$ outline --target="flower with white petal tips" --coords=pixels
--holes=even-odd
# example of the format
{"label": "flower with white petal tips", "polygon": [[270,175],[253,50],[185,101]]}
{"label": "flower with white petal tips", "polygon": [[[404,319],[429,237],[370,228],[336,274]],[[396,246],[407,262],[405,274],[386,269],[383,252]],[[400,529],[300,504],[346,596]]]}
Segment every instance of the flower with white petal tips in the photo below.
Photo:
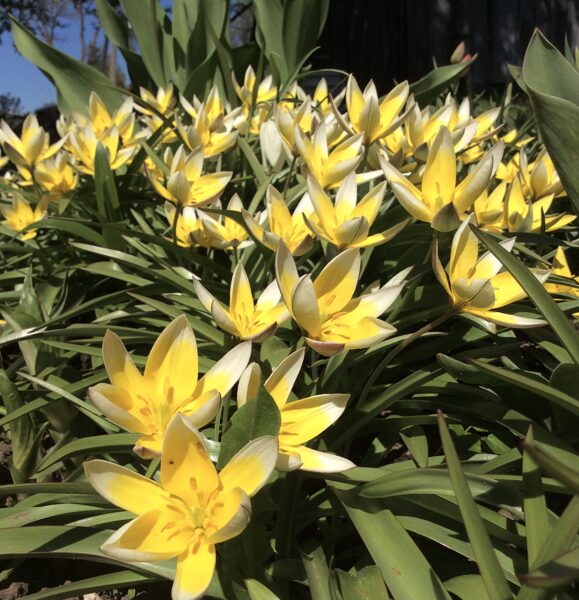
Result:
{"label": "flower with white petal tips", "polygon": [[281,241],[276,254],[276,276],[282,297],[290,313],[302,330],[306,343],[323,356],[330,356],[346,349],[366,348],[387,338],[395,332],[395,327],[377,318],[388,309],[403,289],[403,282],[398,276],[376,291],[352,298],[357,286],[361,263],[358,249],[350,249],[341,253],[326,265],[314,282],[309,274],[299,277],[295,263],[287,247]]}
{"label": "flower with white petal tips", "polygon": [[172,589],[172,600],[194,600],[203,596],[215,573],[216,557],[215,545],[240,535],[251,518],[251,498],[266,483],[275,466],[278,447],[275,437],[265,436],[251,441],[232,458],[222,471],[217,472],[211,461],[203,438],[191,423],[180,414],[169,422],[163,442],[159,484],[119,465],[101,460],[88,461],[84,466],[87,477],[99,494],[120,508],[135,513],[136,517],[110,536],[101,547],[103,553],[117,560],[129,562],[156,561],[177,557],[176,577]]}
{"label": "flower with white petal tips", "polygon": [[145,458],[151,458],[161,452],[162,440],[167,426],[176,413],[184,414],[198,429],[211,421],[219,408],[221,398],[231,390],[248,363],[251,351],[251,342],[245,342],[232,349],[209,369],[205,375],[198,379],[198,356],[195,335],[185,316],[181,315],[170,323],[158,337],[147,359],[144,375],[136,368],[120,338],[110,330],[106,332],[103,343],[103,359],[111,384],[100,383],[89,389],[89,397],[98,409],[112,421],[127,430],[142,434],[133,450]]}
{"label": "flower with white petal tips", "polygon": [[204,306],[212,315],[218,326],[238,338],[245,340],[262,341],[273,335],[280,324],[289,318],[289,314],[283,302],[276,281],[272,282],[263,292],[254,304],[253,294],[249,280],[241,261],[234,270],[230,292],[230,307],[223,306],[198,280],[192,280],[198,297]]}
{"label": "flower with white petal tips", "polygon": [[[541,326],[547,324],[543,320],[518,316],[496,310],[518,301],[526,297],[526,293],[509,271],[501,271],[503,264],[489,251],[479,258],[478,251],[478,239],[470,228],[474,216],[472,215],[461,224],[455,234],[452,243],[448,275],[441,262],[438,253],[438,244],[436,238],[432,258],[435,275],[451,299],[451,306],[453,311],[468,313],[489,322],[510,327],[517,327],[521,328]],[[531,270],[538,280],[544,282],[549,275],[548,271]],[[512,238],[500,243],[507,251],[511,251],[516,240]]]}
{"label": "flower with white petal tips", "polygon": [[[283,471],[301,470],[325,473],[341,472],[356,466],[351,461],[337,455],[308,448],[306,444],[336,422],[343,412],[349,399],[349,394],[322,394],[288,402],[293,387],[303,365],[305,349],[303,348],[288,356],[275,368],[270,376],[264,383],[264,387],[274,400],[280,411],[281,423],[278,435],[279,453],[276,466]],[[247,367],[239,382],[237,399],[239,407],[256,396],[261,380],[261,369],[255,362]]]}

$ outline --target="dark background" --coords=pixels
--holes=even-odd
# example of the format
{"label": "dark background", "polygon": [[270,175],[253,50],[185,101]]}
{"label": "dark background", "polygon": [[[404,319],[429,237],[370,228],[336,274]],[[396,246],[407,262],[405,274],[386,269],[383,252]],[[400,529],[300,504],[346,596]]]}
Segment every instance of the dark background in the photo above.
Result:
{"label": "dark background", "polygon": [[328,19],[319,44],[321,47],[313,57],[314,68],[336,68],[353,73],[362,85],[372,77],[381,93],[389,88],[394,80],[417,80],[432,68],[434,57],[439,64],[448,64],[451,53],[460,41],[465,41],[467,52],[479,55],[469,73],[469,81],[474,90],[497,85],[509,80],[506,63],[521,65],[526,46],[536,26],[562,50],[566,34],[572,48],[579,44],[579,0],[331,0]]}

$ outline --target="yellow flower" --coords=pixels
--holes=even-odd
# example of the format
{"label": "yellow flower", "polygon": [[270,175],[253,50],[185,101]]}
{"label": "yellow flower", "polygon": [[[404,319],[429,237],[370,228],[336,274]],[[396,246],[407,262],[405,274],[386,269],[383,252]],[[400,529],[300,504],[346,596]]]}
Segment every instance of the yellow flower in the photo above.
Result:
{"label": "yellow flower", "polygon": [[442,127],[436,137],[430,148],[422,180],[421,189],[417,188],[381,155],[380,160],[383,171],[400,203],[412,216],[418,220],[430,223],[433,228],[439,231],[451,231],[460,224],[460,215],[466,212],[485,188],[491,179],[495,157],[489,152],[469,173],[463,181],[457,185],[456,155],[448,128]]}
{"label": "yellow flower", "polygon": [[[140,96],[143,102],[142,104],[136,103],[134,109],[144,115],[144,121],[151,134],[163,126],[165,119],[174,113],[177,100],[175,96],[173,84],[170,82],[166,88],[159,87],[155,96],[143,87],[140,88]],[[165,129],[162,136],[162,142],[167,143],[172,143],[178,139],[173,127],[165,125]]]}
{"label": "yellow flower", "polygon": [[309,175],[315,179],[323,189],[337,187],[347,175],[354,171],[361,161],[362,141],[362,134],[349,137],[329,152],[325,121],[321,122],[317,127],[311,140],[297,129],[295,140],[297,150],[307,168]]}
{"label": "yellow flower", "polygon": [[180,100],[183,107],[193,120],[193,125],[184,125],[180,118],[176,117],[176,123],[178,131],[190,150],[196,150],[199,146],[203,148],[205,157],[211,157],[221,154],[233,146],[238,135],[238,131],[233,130],[234,122],[241,111],[240,109],[226,113],[224,104],[220,97],[216,87],[212,87],[206,102],[202,104],[195,96],[191,105],[182,95]]}
{"label": "yellow flower", "polygon": [[[308,448],[306,444],[331,426],[342,414],[349,399],[349,394],[322,394],[287,402],[293,387],[303,365],[305,349],[303,348],[286,357],[273,371],[264,384],[264,388],[271,396],[280,410],[281,424],[278,435],[279,451],[276,468],[283,471],[301,470],[324,473],[341,472],[355,467],[354,463],[337,455]],[[238,407],[255,398],[261,382],[261,369],[255,362],[247,367],[239,382],[237,397]]]}
{"label": "yellow flower", "polygon": [[206,310],[210,312],[218,326],[234,336],[243,340],[251,340],[260,342],[272,336],[280,324],[289,318],[289,314],[283,302],[276,281],[272,282],[262,293],[255,304],[251,285],[241,261],[234,270],[231,284],[229,308],[223,305],[197,280],[193,280],[197,295]]}
{"label": "yellow flower", "polygon": [[310,274],[299,277],[295,263],[287,247],[280,242],[276,255],[276,278],[284,301],[292,317],[302,329],[307,344],[324,356],[330,356],[345,349],[366,348],[387,338],[395,332],[395,328],[377,317],[386,311],[398,296],[402,289],[405,272],[397,276],[376,291],[364,294],[357,298],[352,298],[357,286],[361,262],[358,250],[352,249],[344,251],[328,263],[313,283]]}
{"label": "yellow flower", "polygon": [[99,143],[103,146],[106,151],[110,167],[113,171],[128,163],[135,151],[136,146],[120,148],[120,137],[119,130],[114,126],[108,129],[105,133],[101,132],[101,138],[98,137],[90,124],[86,124],[85,126],[71,132],[69,140],[70,143],[69,148],[73,155],[79,162],[77,168],[82,172],[90,175],[94,175],[94,164],[97,147]]}
{"label": "yellow flower", "polygon": [[560,196],[565,194],[563,186],[556,171],[551,158],[543,148],[533,163],[527,166],[526,155],[521,156],[521,170],[520,174],[523,185],[523,189],[525,196],[533,200],[538,200],[551,195],[555,197]]}
{"label": "yellow flower", "polygon": [[475,201],[473,207],[476,218],[477,226],[481,229],[496,232],[501,232],[504,228],[504,206],[505,196],[507,189],[507,182],[502,182],[489,194],[486,187],[481,194]]}
{"label": "yellow flower", "polygon": [[55,156],[45,160],[38,164],[34,171],[34,179],[38,183],[48,192],[47,198],[51,200],[56,200],[77,188],[78,180],[78,174],[70,163],[70,158],[65,152],[60,152]]}
{"label": "yellow flower", "polygon": [[148,357],[144,375],[136,368],[120,338],[110,330],[106,332],[103,343],[103,359],[111,384],[100,383],[89,389],[89,398],[107,418],[127,430],[142,434],[133,451],[147,459],[160,454],[164,432],[173,416],[178,413],[185,415],[195,426],[200,428],[210,422],[217,412],[221,398],[226,395],[240,377],[250,358],[251,344],[247,342],[238,345],[212,366],[208,372],[198,380],[198,356],[195,335],[183,314],[170,323],[158,337]]}
{"label": "yellow flower", "polygon": [[534,202],[526,202],[524,195],[522,185],[520,178],[516,177],[510,184],[505,203],[505,228],[511,232],[541,232],[544,220],[544,228],[547,232],[559,229],[574,221],[576,217],[575,215],[560,213],[562,214],[550,215],[546,214],[552,204],[553,198],[553,193]]}
{"label": "yellow flower", "polygon": [[304,216],[315,219],[314,208],[308,195],[304,195],[294,210],[293,214],[290,213],[285,200],[280,192],[270,185],[266,193],[266,206],[269,231],[265,230],[259,222],[245,210],[242,211],[246,224],[251,232],[260,242],[271,250],[276,251],[281,239],[295,257],[306,254],[313,246],[313,236],[305,221]]}
{"label": "yellow flower", "polygon": [[408,98],[409,92],[408,82],[402,82],[390,91],[380,103],[374,82],[370,81],[362,93],[354,77],[350,75],[346,89],[346,100],[348,115],[351,126],[355,133],[363,133],[365,145],[369,145],[386,136],[397,128],[406,116],[399,116]]}
{"label": "yellow flower", "polygon": [[[448,275],[443,267],[438,254],[438,245],[436,239],[432,258],[435,275],[451,299],[452,310],[471,314],[488,322],[511,327],[532,327],[546,325],[545,321],[508,314],[497,310],[526,297],[526,293],[508,271],[499,272],[503,264],[489,251],[479,258],[477,237],[469,228],[473,220],[472,215],[462,223],[455,234],[452,243]],[[511,238],[500,243],[509,252],[513,247],[515,239]],[[547,278],[549,272],[532,271],[541,282]]]}
{"label": "yellow flower", "polygon": [[17,136],[5,121],[0,121],[0,142],[6,154],[13,163],[19,167],[29,168],[50,157],[56,153],[66,141],[64,138],[53,144],[50,144],[49,135],[39,124],[35,114],[31,113],[24,119],[21,138]]}
{"label": "yellow flower", "polygon": [[313,116],[311,108],[311,102],[309,98],[298,108],[281,103],[274,105],[274,121],[277,127],[286,151],[290,156],[297,157],[300,153],[297,143],[297,139],[301,133],[308,133],[312,130],[313,124]]}
{"label": "yellow flower", "polygon": [[177,557],[177,568],[171,596],[173,600],[194,600],[203,596],[214,575],[216,562],[215,545],[239,535],[249,522],[251,515],[250,497],[257,493],[267,481],[273,471],[277,454],[277,443],[274,437],[266,436],[255,439],[242,448],[219,473],[212,463],[203,438],[185,417],[177,416],[170,422],[164,439],[160,470],[160,484],[117,464],[101,460],[91,460],[84,464],[86,476],[97,492],[113,504],[136,515],[134,519],[112,534],[101,547],[103,553],[117,560],[129,562],[160,561]]}
{"label": "yellow flower", "polygon": [[[559,246],[556,251],[552,264],[550,273],[559,277],[566,278],[579,285],[579,275],[574,275],[569,266],[563,247]],[[559,295],[571,295],[569,296],[579,297],[579,287],[556,283],[547,283],[545,288],[549,293]],[[574,316],[578,316],[579,313],[575,313]]]}
{"label": "yellow flower", "polygon": [[[246,70],[242,87],[238,83],[234,73],[232,73],[232,79],[235,91],[243,104],[245,109],[249,109],[252,103],[253,93],[256,82],[255,72],[250,64]],[[277,89],[273,84],[273,79],[270,74],[259,84],[256,97],[255,105],[266,103],[274,99],[277,94]]]}
{"label": "yellow flower", "polygon": [[[178,218],[176,236],[178,245],[185,247],[193,247],[197,246],[210,247],[201,219],[199,217],[196,209],[192,207],[183,207]],[[166,217],[172,229],[174,225],[174,221],[177,210],[175,205],[167,201],[164,206]]]}
{"label": "yellow flower", "polygon": [[[2,156],[2,153],[0,151],[0,170],[1,170],[5,167],[9,160],[8,157],[6,157]],[[1,141],[0,144],[1,146]]]}
{"label": "yellow flower", "polygon": [[[235,220],[229,217],[220,215],[214,216],[205,212],[202,210],[198,210],[198,215],[201,221],[206,241],[203,245],[223,250],[229,250],[237,248],[241,249],[252,244],[247,233],[246,229]],[[225,210],[241,213],[242,207],[242,202],[238,195],[234,193]],[[221,209],[221,204],[218,200],[213,208]]]}
{"label": "yellow flower", "polygon": [[410,218],[382,232],[370,235],[369,231],[377,217],[383,201],[386,183],[382,182],[371,189],[361,200],[357,203],[357,189],[355,173],[348,175],[339,188],[336,195],[335,203],[329,198],[315,179],[308,177],[308,191],[318,219],[317,224],[304,217],[311,230],[319,237],[325,239],[340,249],[349,248],[364,248],[378,245],[390,240],[408,224]]}
{"label": "yellow flower", "polygon": [[[4,207],[0,208],[0,212],[5,220],[1,223],[7,228],[17,232],[21,232],[29,226],[38,222],[46,216],[46,200],[41,201],[33,210],[23,196],[15,192],[12,199],[12,203],[10,207]],[[37,234],[36,228],[27,231],[20,236],[23,240],[35,238]]]}
{"label": "yellow flower", "polygon": [[153,172],[147,168],[147,174],[155,190],[164,198],[180,206],[199,206],[211,203],[221,195],[232,176],[232,172],[220,172],[202,175],[204,156],[203,149],[199,148],[191,153],[187,153],[184,146],[180,146],[175,154],[168,148],[164,155],[164,161],[170,171],[167,177],[160,171]]}
{"label": "yellow flower", "polygon": [[[319,110],[323,117],[326,118],[333,114],[332,102],[330,101],[331,95],[328,90],[327,82],[325,78],[321,78],[315,89],[312,97],[316,109]],[[345,95],[345,88],[333,100],[335,106],[338,106],[342,101]]]}

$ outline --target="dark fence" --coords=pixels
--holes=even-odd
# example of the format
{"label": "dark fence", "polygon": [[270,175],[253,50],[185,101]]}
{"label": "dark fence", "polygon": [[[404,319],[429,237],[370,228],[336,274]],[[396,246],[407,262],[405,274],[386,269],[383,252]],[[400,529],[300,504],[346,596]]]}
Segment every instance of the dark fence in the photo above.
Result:
{"label": "dark fence", "polygon": [[388,89],[394,80],[416,80],[431,69],[433,56],[440,64],[447,64],[451,53],[458,43],[465,40],[467,52],[480,54],[469,75],[470,84],[476,89],[501,84],[509,79],[506,63],[521,64],[526,46],[535,27],[539,27],[559,48],[563,48],[565,34],[573,48],[579,44],[579,0],[331,0],[328,20],[313,62],[316,68],[334,67],[354,73],[362,84],[373,77],[380,92]]}

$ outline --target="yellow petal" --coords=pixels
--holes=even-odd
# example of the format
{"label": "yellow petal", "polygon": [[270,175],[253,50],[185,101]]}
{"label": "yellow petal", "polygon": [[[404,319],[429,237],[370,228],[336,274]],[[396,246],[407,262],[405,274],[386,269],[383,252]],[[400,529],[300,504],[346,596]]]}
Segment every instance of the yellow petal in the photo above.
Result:
{"label": "yellow petal", "polygon": [[411,219],[406,219],[400,223],[389,228],[382,232],[371,235],[351,245],[354,248],[365,248],[375,246],[386,242],[390,240],[401,231],[410,223]]}
{"label": "yellow petal", "polygon": [[424,202],[429,205],[432,211],[436,212],[443,206],[451,202],[454,194],[456,181],[456,160],[450,134],[446,127],[441,127],[429,151],[422,182],[422,192]]}
{"label": "yellow petal", "polygon": [[222,398],[228,393],[238,380],[249,361],[251,353],[251,342],[245,342],[238,345],[227,353],[225,356],[212,366],[210,370],[200,379],[194,392],[192,397],[196,398],[211,390],[217,390]]}
{"label": "yellow petal", "polygon": [[432,252],[432,259],[433,269],[436,277],[445,290],[448,295],[452,298],[452,294],[447,274],[440,260],[438,249],[438,241],[435,237],[434,246]]}
{"label": "yellow petal", "polygon": [[373,317],[364,317],[359,320],[352,321],[347,313],[337,317],[326,323],[319,337],[321,340],[344,344],[347,349],[351,349],[366,348],[382,341],[393,334],[396,330],[393,326],[386,322]]}
{"label": "yellow petal", "polygon": [[326,265],[314,282],[315,293],[320,310],[324,315],[329,316],[341,310],[353,297],[357,284],[360,271],[361,261],[359,252],[355,249],[351,249],[339,254]]}
{"label": "yellow petal", "polygon": [[230,314],[235,321],[242,322],[251,318],[254,312],[254,305],[253,296],[249,279],[243,266],[243,263],[239,262],[233,274],[230,292]]}
{"label": "yellow petal", "polygon": [[129,431],[140,433],[153,433],[155,426],[153,416],[150,410],[145,407],[134,407],[132,399],[130,395],[125,389],[105,383],[101,383],[88,389],[89,397],[91,401],[108,419]]}
{"label": "yellow petal", "polygon": [[280,445],[278,456],[276,464],[276,469],[283,472],[289,472],[294,471],[300,467],[302,463],[299,453],[296,451],[301,447],[283,446]]}
{"label": "yellow petal", "polygon": [[221,396],[217,390],[209,390],[200,396],[186,402],[179,407],[179,413],[183,414],[195,428],[200,429],[206,425],[214,419],[219,409],[221,402]]}
{"label": "yellow petal", "polygon": [[329,234],[333,231],[336,224],[336,219],[334,205],[317,181],[311,177],[309,177],[307,183],[309,196],[314,207],[316,214],[323,229]]}
{"label": "yellow petal", "polygon": [[102,460],[90,460],[84,463],[84,471],[90,483],[98,493],[110,502],[124,510],[140,515],[153,510],[161,509],[166,503],[168,496],[160,486],[155,482],[116,464]]}
{"label": "yellow petal", "polygon": [[269,186],[266,193],[266,203],[268,211],[268,215],[270,231],[283,238],[293,229],[293,225],[291,215],[287,206],[286,202],[280,192],[272,186]]}
{"label": "yellow petal", "polygon": [[244,371],[239,380],[237,390],[237,403],[238,409],[249,401],[255,399],[257,396],[261,382],[261,369],[258,363],[251,363]]}
{"label": "yellow petal", "polygon": [[373,224],[377,216],[383,201],[386,187],[386,182],[382,182],[370,190],[356,206],[351,213],[350,218],[361,216],[365,217],[370,226]]}
{"label": "yellow petal", "polygon": [[494,290],[490,279],[476,278],[459,278],[452,281],[452,288],[453,296],[458,296],[466,305],[464,310],[468,312],[470,308],[483,309],[489,309],[493,306],[495,298],[494,294]]}
{"label": "yellow petal", "polygon": [[111,330],[107,330],[104,337],[102,349],[104,363],[107,373],[112,384],[120,388],[128,391],[132,397],[137,398],[141,393],[145,391],[145,385],[142,375],[135,366],[120,338]]}
{"label": "yellow petal", "polygon": [[305,354],[305,348],[301,348],[288,356],[276,367],[264,384],[265,388],[272,397],[280,409],[285,405],[292,389],[303,365]]}
{"label": "yellow petal", "polygon": [[251,502],[249,497],[240,487],[235,488],[228,488],[221,490],[208,506],[206,511],[210,514],[211,524],[211,528],[217,528],[209,537],[208,541],[211,543],[218,543],[226,541],[240,534],[246,527],[251,517]]}
{"label": "yellow petal", "polygon": [[463,222],[455,233],[452,243],[449,269],[450,279],[451,282],[459,278],[467,278],[471,276],[474,270],[478,256],[478,241],[475,235],[470,229],[470,225],[472,221],[472,216]]}
{"label": "yellow petal", "polygon": [[115,532],[101,547],[103,553],[117,560],[130,562],[153,561],[158,561],[179,556],[186,548],[192,531],[190,522],[186,522],[188,510],[184,503],[176,499],[171,499],[170,504],[174,511],[156,509],[143,514],[128,523]]}
{"label": "yellow petal", "polygon": [[158,337],[148,357],[144,375],[145,383],[157,401],[174,407],[191,395],[197,383],[198,358],[195,335],[185,316],[181,315],[170,323]]}
{"label": "yellow petal", "polygon": [[417,188],[382,156],[380,155],[380,164],[386,178],[390,184],[395,195],[402,206],[416,219],[426,222],[430,222],[432,218],[430,207],[423,203],[422,192]]}
{"label": "yellow petal", "polygon": [[291,302],[292,310],[294,318],[300,327],[309,333],[307,334],[316,337],[321,327],[321,320],[316,293],[314,286],[309,275],[304,275],[298,282],[293,291]]}
{"label": "yellow petal", "polygon": [[470,310],[469,312],[493,323],[507,327],[522,328],[530,328],[543,326],[547,325],[547,322],[541,319],[535,319],[508,314],[493,310],[481,311]]}
{"label": "yellow petal", "polygon": [[276,279],[283,299],[288,309],[293,313],[292,302],[293,289],[298,282],[299,278],[296,266],[290,251],[284,243],[280,241],[276,254],[275,263]]}
{"label": "yellow petal", "polygon": [[293,446],[303,444],[311,440],[324,431],[338,419],[344,411],[349,398],[349,394],[322,394],[285,404],[281,412],[281,426],[279,434],[280,444]]}
{"label": "yellow petal", "polygon": [[189,203],[194,204],[207,203],[217,198],[223,191],[232,176],[232,172],[223,172],[221,173],[214,173],[201,176],[198,180],[193,183],[189,195]]}
{"label": "yellow petal", "polygon": [[457,187],[454,198],[454,204],[459,213],[466,212],[485,189],[489,182],[492,176],[493,166],[493,158],[491,154],[487,154]]}
{"label": "yellow petal", "polygon": [[340,224],[334,231],[335,244],[340,248],[346,248],[350,246],[356,245],[364,240],[368,238],[369,227],[368,220],[364,217],[356,217]]}
{"label": "yellow petal", "polygon": [[271,436],[263,436],[251,441],[240,450],[227,464],[219,474],[219,478],[225,490],[240,488],[249,496],[253,496],[265,485],[275,466],[278,452],[278,443],[276,438]]}
{"label": "yellow petal", "polygon": [[196,600],[202,597],[209,586],[215,572],[216,558],[215,546],[204,541],[201,541],[191,545],[178,557],[177,564],[176,577],[173,584],[171,595],[172,600]]}
{"label": "yellow petal", "polygon": [[315,351],[322,356],[326,357],[330,357],[335,355],[341,352],[345,349],[345,343],[338,341],[328,341],[318,340],[307,337],[305,337],[305,342]]}
{"label": "yellow petal", "polygon": [[294,449],[300,457],[302,463],[299,470],[323,473],[336,473],[348,470],[356,466],[354,463],[347,459],[331,453],[323,452],[309,448],[305,446],[300,446]]}
{"label": "yellow petal", "polygon": [[506,271],[496,275],[491,278],[491,283],[494,289],[495,300],[493,304],[493,308],[500,308],[512,303],[520,300],[526,297],[526,293],[520,285],[515,279],[511,273]]}
{"label": "yellow petal", "polygon": [[204,508],[210,496],[217,488],[219,484],[219,478],[216,470],[211,460],[203,439],[187,418],[178,413],[170,422],[165,433],[161,463],[161,482],[163,489],[183,499],[189,506]]}

